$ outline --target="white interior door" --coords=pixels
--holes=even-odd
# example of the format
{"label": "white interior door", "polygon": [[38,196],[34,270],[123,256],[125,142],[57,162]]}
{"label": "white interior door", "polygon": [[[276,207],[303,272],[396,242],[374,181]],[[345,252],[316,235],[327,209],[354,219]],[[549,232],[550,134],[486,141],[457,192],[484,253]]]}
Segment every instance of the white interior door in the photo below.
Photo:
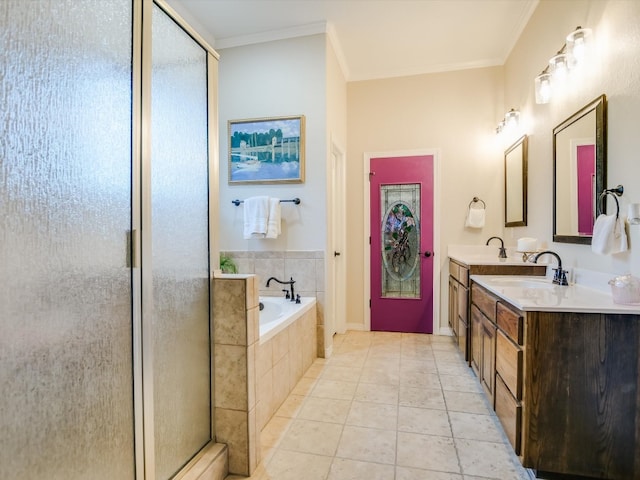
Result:
{"label": "white interior door", "polygon": [[330,334],[346,332],[345,267],[346,262],[345,253],[345,244],[346,218],[344,214],[346,205],[345,180],[345,163],[344,152],[334,143],[332,147],[331,157],[332,165],[332,239],[333,249],[328,253],[333,259],[333,266],[330,286],[333,298],[332,321]]}

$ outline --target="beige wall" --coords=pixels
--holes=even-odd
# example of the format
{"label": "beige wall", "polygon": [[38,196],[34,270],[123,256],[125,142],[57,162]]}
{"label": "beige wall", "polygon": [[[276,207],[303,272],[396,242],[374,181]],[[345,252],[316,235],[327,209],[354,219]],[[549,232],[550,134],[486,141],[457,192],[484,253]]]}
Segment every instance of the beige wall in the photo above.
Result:
{"label": "beige wall", "polygon": [[[326,233],[326,202],[327,114],[326,64],[326,45],[325,34],[294,38],[220,50],[219,112],[220,128],[220,249],[257,251],[272,250],[324,250]],[[228,147],[228,120],[297,115],[306,116],[306,159],[305,182],[300,184],[252,185],[229,185],[227,161]],[[243,240],[243,207],[236,207],[231,204],[232,199],[243,199],[256,195],[266,195],[284,199],[301,198],[299,207],[289,203],[282,206],[282,235],[276,240],[255,239]]]}
{"label": "beige wall", "polygon": [[[348,83],[348,149],[347,236],[348,267],[347,272],[348,323],[355,328],[364,318],[364,294],[367,278],[363,278],[365,242],[370,233],[364,231],[364,195],[368,190],[364,170],[364,154],[423,149],[438,149],[440,162],[440,224],[435,226],[440,248],[433,261],[442,283],[446,281],[446,248],[448,244],[483,244],[491,235],[502,235],[504,214],[502,146],[495,135],[496,123],[505,113],[502,101],[502,67],[497,67],[436,74]],[[487,220],[484,229],[473,230],[463,227],[468,206],[474,196],[481,198],[487,204]],[[434,318],[434,332],[446,324],[447,288],[441,290],[441,319]]]}
{"label": "beige wall", "polygon": [[[323,344],[325,349],[323,355],[330,356],[333,340],[333,334],[336,330],[336,320],[333,313],[336,300],[334,296],[333,282],[336,260],[332,253],[337,247],[333,243],[334,234],[333,230],[332,213],[336,196],[333,191],[332,152],[336,149],[346,155],[347,121],[347,83],[339,62],[330,36],[326,35],[326,80],[327,102],[327,134],[326,143],[327,147],[326,172],[326,204],[327,214],[325,222],[326,226],[326,252],[332,252],[324,255],[325,261],[326,296],[319,299],[325,323]],[[341,205],[340,212],[341,216],[344,209]],[[344,289],[344,285],[338,285],[338,288]],[[344,262],[344,257],[339,260]]]}
{"label": "beige wall", "polygon": [[[504,235],[507,245],[515,245],[517,238],[528,236],[539,238],[542,246],[558,251],[566,265],[615,274],[631,272],[640,277],[640,253],[634,246],[640,245],[640,226],[629,227],[631,250],[627,253],[604,257],[593,254],[588,246],[553,243],[552,238],[552,199],[553,177],[552,131],[555,126],[602,93],[608,96],[608,186],[623,184],[626,191],[620,202],[624,213],[629,202],[640,202],[640,163],[638,159],[640,110],[640,2],[617,0],[542,0],[503,67],[353,83],[348,84],[348,204],[348,319],[355,323],[364,317],[363,256],[365,233],[363,220],[365,184],[363,166],[363,153],[437,147],[441,153],[441,223],[438,227],[441,251],[435,267],[440,268],[441,285],[446,286],[446,247],[450,244],[482,244],[491,234]],[[492,132],[506,110],[513,107],[522,111],[523,132],[529,135],[528,227],[503,228],[503,151],[518,135],[499,138]],[[564,42],[565,36],[579,25],[594,28],[596,43],[592,66],[563,96],[546,105],[535,105],[534,79]],[[466,208],[473,195],[487,201],[487,225],[480,231],[471,231],[463,227]],[[446,325],[447,288],[441,289],[441,326]]]}
{"label": "beige wall", "polygon": [[[637,152],[640,148],[638,129],[640,122],[640,12],[640,2],[615,0],[542,0],[537,8],[505,65],[505,104],[520,108],[529,132],[529,223],[527,227],[508,229],[507,237],[537,236],[549,248],[560,253],[565,265],[615,274],[631,272],[640,277],[640,226],[629,227],[631,247],[630,252],[613,256],[600,256],[592,253],[590,246],[552,243],[552,211],[553,181],[552,131],[554,127],[590,101],[604,93],[608,101],[608,187],[624,184],[625,192],[620,199],[621,211],[625,213],[628,202],[640,202],[640,163]],[[545,105],[535,105],[533,81],[551,56],[563,45],[566,35],[579,25],[594,29],[595,47],[590,68],[580,74],[580,81],[573,79],[567,93]]]}
{"label": "beige wall", "polygon": [[[437,225],[440,250],[435,260],[442,285],[446,285],[446,249],[449,244],[483,244],[490,235],[503,235],[508,245],[514,245],[520,236],[538,237],[543,245],[559,252],[567,265],[614,273],[631,272],[640,276],[640,256],[633,246],[640,244],[640,227],[630,227],[631,252],[610,257],[598,257],[587,246],[552,243],[552,128],[602,92],[608,97],[608,185],[625,184],[621,205],[624,211],[628,202],[640,202],[640,163],[638,159],[640,112],[640,1],[608,0],[542,0],[504,66],[371,81],[346,83],[326,34],[221,51],[220,73],[221,215],[221,248],[231,250],[258,250],[264,247],[240,239],[239,208],[228,207],[232,198],[263,193],[296,194],[304,201],[295,218],[289,218],[286,235],[267,248],[272,249],[323,249],[329,238],[329,150],[332,138],[347,146],[347,200],[344,210],[347,221],[347,322],[364,327],[364,267],[365,233],[363,220],[365,187],[363,154],[416,149],[439,149],[440,155],[441,224]],[[277,115],[297,112],[307,114],[307,180],[304,185],[280,187],[226,187],[226,123],[227,119]],[[493,130],[510,107],[519,109],[529,138],[529,168],[528,227],[503,228],[503,151],[516,137],[498,139]],[[577,24],[595,29],[597,49],[594,65],[566,95],[547,105],[535,105],[533,80]],[[479,232],[463,228],[466,208],[475,195],[487,202],[487,225]],[[441,288],[441,326],[446,325],[446,288]]]}

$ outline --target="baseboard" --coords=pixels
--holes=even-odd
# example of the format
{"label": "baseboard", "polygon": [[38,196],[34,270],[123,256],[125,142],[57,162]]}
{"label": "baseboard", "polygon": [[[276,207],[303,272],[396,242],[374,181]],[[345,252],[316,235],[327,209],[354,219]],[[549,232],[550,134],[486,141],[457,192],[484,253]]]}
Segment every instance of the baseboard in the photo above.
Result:
{"label": "baseboard", "polygon": [[453,336],[453,332],[451,328],[449,327],[440,327],[437,333],[435,331],[434,334],[438,335],[449,336]]}
{"label": "baseboard", "polygon": [[366,331],[364,324],[360,323],[347,323],[346,326],[347,331],[351,330],[360,331]]}

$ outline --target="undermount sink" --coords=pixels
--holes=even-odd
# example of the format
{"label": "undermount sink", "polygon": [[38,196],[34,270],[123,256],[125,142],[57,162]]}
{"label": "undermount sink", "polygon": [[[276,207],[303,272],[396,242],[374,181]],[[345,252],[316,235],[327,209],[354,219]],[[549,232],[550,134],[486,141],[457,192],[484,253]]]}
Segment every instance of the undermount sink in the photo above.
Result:
{"label": "undermount sink", "polygon": [[496,287],[508,287],[531,288],[553,288],[554,286],[547,278],[543,277],[539,279],[510,277],[498,277],[489,279],[490,284]]}

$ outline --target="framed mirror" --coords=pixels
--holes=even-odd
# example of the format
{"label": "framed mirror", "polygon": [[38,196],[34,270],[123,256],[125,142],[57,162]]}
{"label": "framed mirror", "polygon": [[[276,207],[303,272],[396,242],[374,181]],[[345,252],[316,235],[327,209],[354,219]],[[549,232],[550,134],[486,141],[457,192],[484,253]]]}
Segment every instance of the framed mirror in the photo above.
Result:
{"label": "framed mirror", "polygon": [[525,135],[519,139],[505,151],[504,159],[505,167],[505,227],[527,226],[527,161],[528,137]]}
{"label": "framed mirror", "polygon": [[[606,188],[606,95],[601,95],[572,115],[553,129],[554,188],[553,207],[553,242],[590,244],[597,211],[597,202],[599,194]],[[601,207],[606,211],[606,204]]]}

